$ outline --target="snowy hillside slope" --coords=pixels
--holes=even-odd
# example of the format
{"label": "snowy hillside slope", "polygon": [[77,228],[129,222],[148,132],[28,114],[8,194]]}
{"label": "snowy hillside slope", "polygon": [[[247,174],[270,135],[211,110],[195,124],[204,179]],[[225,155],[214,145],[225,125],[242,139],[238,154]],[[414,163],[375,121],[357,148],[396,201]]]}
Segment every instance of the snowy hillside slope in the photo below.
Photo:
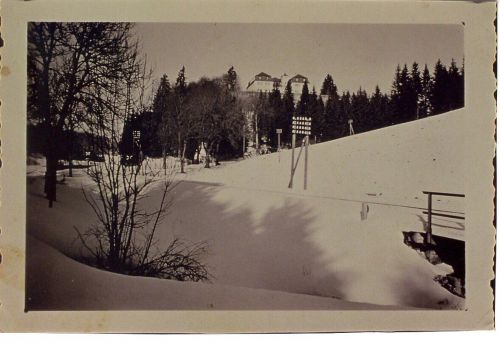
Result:
{"label": "snowy hillside slope", "polygon": [[257,289],[190,282],[183,282],[122,275],[96,269],[77,262],[63,255],[44,243],[32,237],[28,237],[29,244],[34,253],[29,255],[27,283],[30,297],[27,301],[29,310],[45,309],[112,310],[156,310],[179,309],[204,310],[245,309],[290,309],[334,309],[338,310],[371,309],[375,310],[390,309],[402,309],[395,306],[382,306],[351,302],[330,298]]}
{"label": "snowy hillside slope", "polygon": [[[290,166],[290,150],[189,173],[171,194],[173,205],[159,232],[160,246],[166,246],[175,236],[191,242],[206,241],[211,251],[205,260],[214,278],[211,285],[197,283],[208,288],[235,286],[313,295],[365,303],[406,307],[463,308],[464,300],[450,293],[433,280],[435,275],[450,273],[448,266],[433,266],[403,243],[402,231],[423,231],[424,221],[421,207],[427,206],[422,190],[463,192],[463,109],[438,116],[311,146],[309,160],[310,179],[308,191],[302,191],[302,171],[300,163],[294,189],[287,189]],[[41,179],[32,179],[28,188],[28,233],[70,256],[78,255],[80,250],[73,226],[84,229],[96,220],[83,199],[80,187],[88,184],[88,179],[81,175],[67,180],[67,184],[59,188],[58,201],[53,209],[48,209],[42,194]],[[456,200],[436,199],[436,205],[446,210],[463,211],[463,205]],[[361,202],[368,202],[370,208],[367,221],[360,218]],[[160,193],[153,189],[145,205],[158,203]],[[230,306],[240,310],[246,307],[245,299]],[[187,293],[184,300],[189,305]]]}
{"label": "snowy hillside slope", "polygon": [[[378,194],[377,199],[401,204],[418,206],[422,204],[422,190],[429,190],[460,193],[464,192],[464,167],[463,163],[464,141],[464,109],[458,109],[444,114],[322,143],[309,146],[308,193],[316,195],[349,199],[371,199],[367,194]],[[224,167],[224,172],[213,169],[191,176],[197,181],[221,182],[226,185],[241,185],[268,190],[289,191],[288,187],[291,161],[291,150],[285,150],[280,153],[274,153],[247,160]],[[303,152],[294,180],[294,191],[303,192]]]}

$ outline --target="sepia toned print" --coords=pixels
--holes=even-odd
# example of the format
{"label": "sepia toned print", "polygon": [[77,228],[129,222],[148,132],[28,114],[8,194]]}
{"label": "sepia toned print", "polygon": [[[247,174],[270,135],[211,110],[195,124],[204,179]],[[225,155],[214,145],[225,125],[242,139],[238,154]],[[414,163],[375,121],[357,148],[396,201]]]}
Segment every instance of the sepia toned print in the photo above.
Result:
{"label": "sepia toned print", "polygon": [[[434,308],[439,309],[463,309],[465,304],[464,191],[463,157],[452,152],[463,149],[464,64],[462,25],[150,24],[110,23],[39,23],[28,24],[28,62],[27,309],[384,309]],[[307,71],[308,77],[295,72],[274,77],[262,71],[249,78],[255,65],[262,69]],[[130,299],[118,294],[102,299],[118,287],[137,296]],[[355,46],[364,46],[360,56],[351,54]],[[291,34],[299,51],[284,38]],[[267,56],[256,59],[250,55],[264,51]],[[384,46],[372,38],[384,35]],[[376,85],[367,92],[363,83]],[[404,60],[414,50],[413,60]]]}
{"label": "sepia toned print", "polygon": [[[490,154],[480,143],[490,128],[488,103],[477,86],[488,61],[480,59],[470,44],[485,5],[439,4],[435,10],[473,6],[468,15],[451,16],[449,20],[391,21],[360,20],[349,23],[334,20],[300,21],[291,8],[286,20],[226,20],[210,14],[181,22],[165,17],[74,18],[27,17],[24,44],[16,52],[24,52],[23,100],[22,112],[25,137],[22,186],[25,211],[21,240],[24,250],[22,294],[16,294],[17,317],[43,320],[49,314],[97,320],[119,310],[101,326],[103,331],[281,331],[485,328],[493,324],[477,315],[489,311],[488,298],[494,232],[480,220],[490,208],[477,206],[480,198],[489,203],[493,198],[473,186],[483,183],[474,175],[488,173],[489,166],[472,163],[471,157]],[[167,325],[149,323],[146,327],[129,327],[121,317],[160,314],[177,319]],[[233,312],[242,320],[226,328],[222,325]],[[300,323],[297,311],[310,317],[310,323]],[[351,5],[315,4],[319,6],[337,6],[347,13]],[[280,313],[284,320],[259,323]],[[430,9],[417,7],[425,19]],[[210,317],[210,324],[190,326]]]}

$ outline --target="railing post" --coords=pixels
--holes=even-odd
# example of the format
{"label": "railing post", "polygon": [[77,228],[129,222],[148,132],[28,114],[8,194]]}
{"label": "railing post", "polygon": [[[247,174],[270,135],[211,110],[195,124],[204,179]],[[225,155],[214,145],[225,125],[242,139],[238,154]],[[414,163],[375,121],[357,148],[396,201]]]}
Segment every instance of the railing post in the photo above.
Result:
{"label": "railing post", "polygon": [[308,189],[307,188],[307,184],[308,166],[308,152],[309,140],[309,136],[308,134],[305,138],[305,151],[304,162],[305,160],[304,169],[304,190]]}
{"label": "railing post", "polygon": [[295,149],[296,139],[296,135],[294,132],[292,135],[292,143],[291,162],[291,171],[290,180],[288,188],[292,188],[293,186],[293,176],[294,172],[295,156]]}
{"label": "railing post", "polygon": [[431,245],[432,241],[432,193],[429,193],[428,196],[428,209],[427,224],[426,243],[427,245]]}

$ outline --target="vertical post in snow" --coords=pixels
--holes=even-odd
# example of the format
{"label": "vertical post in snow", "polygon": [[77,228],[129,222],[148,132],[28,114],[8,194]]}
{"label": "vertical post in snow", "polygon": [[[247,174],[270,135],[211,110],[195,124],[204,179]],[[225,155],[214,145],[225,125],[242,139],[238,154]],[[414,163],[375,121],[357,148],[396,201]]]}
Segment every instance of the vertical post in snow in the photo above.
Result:
{"label": "vertical post in snow", "polygon": [[257,155],[260,147],[259,142],[258,125],[258,120],[257,113],[255,110],[254,114],[255,120],[255,145]]}
{"label": "vertical post in snow", "polygon": [[304,137],[305,143],[305,150],[304,163],[305,161],[304,168],[304,190],[307,190],[307,181],[308,163],[308,153],[309,139],[309,135],[306,135],[305,139]]}
{"label": "vertical post in snow", "polygon": [[428,245],[430,245],[432,241],[432,193],[429,193],[428,196],[428,211],[427,224],[426,243]]}
{"label": "vertical post in snow", "polygon": [[242,155],[243,153],[242,157],[245,158],[245,151],[246,153],[245,144],[245,125],[243,125],[243,142]]}
{"label": "vertical post in snow", "polygon": [[289,189],[293,187],[293,176],[294,170],[295,152],[295,147],[296,135],[294,132],[292,135],[292,145],[291,164],[291,177],[289,185]]}
{"label": "vertical post in snow", "polygon": [[280,132],[277,133],[278,137],[278,160],[280,163],[280,153],[281,151],[280,146],[281,148],[280,143]]}

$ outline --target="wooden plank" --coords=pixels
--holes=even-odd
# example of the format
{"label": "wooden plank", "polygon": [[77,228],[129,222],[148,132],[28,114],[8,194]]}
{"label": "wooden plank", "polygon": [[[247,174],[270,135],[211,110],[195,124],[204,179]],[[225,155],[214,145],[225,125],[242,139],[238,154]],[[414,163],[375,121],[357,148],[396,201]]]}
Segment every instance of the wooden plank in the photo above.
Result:
{"label": "wooden plank", "polygon": [[[430,212],[430,215],[435,216],[445,217],[450,218],[466,220],[464,216],[460,216],[452,215],[441,213]],[[429,212],[427,211],[423,211],[423,213],[429,215]]]}
{"label": "wooden plank", "polygon": [[424,194],[440,195],[442,196],[459,197],[465,197],[465,194],[447,193],[441,192],[423,191]]}

